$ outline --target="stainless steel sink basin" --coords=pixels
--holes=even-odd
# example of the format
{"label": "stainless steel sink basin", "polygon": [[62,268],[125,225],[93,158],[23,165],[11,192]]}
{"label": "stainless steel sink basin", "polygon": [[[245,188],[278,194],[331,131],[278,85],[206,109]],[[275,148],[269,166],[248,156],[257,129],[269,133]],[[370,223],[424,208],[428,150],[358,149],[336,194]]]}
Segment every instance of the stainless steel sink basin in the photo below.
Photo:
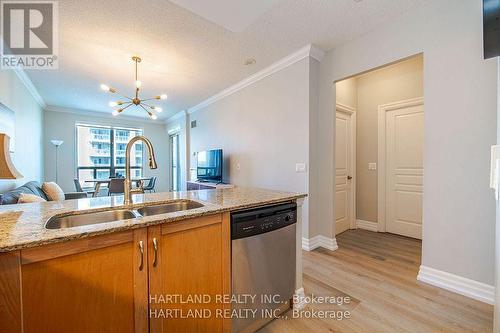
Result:
{"label": "stainless steel sink basin", "polygon": [[168,213],[187,210],[203,207],[203,204],[193,201],[187,200],[183,200],[185,201],[180,201],[162,204],[153,205],[144,207],[137,210],[140,215],[144,216],[148,216]]}
{"label": "stainless steel sink basin", "polygon": [[116,221],[121,220],[129,219],[137,217],[132,210],[113,210],[98,212],[92,212],[74,215],[60,216],[61,217],[55,216],[50,218],[47,222],[45,226],[48,229],[59,229],[75,227],[87,225],[97,224]]}
{"label": "stainless steel sink basin", "polygon": [[53,216],[47,221],[45,227],[48,229],[59,229],[90,225],[117,221],[136,218],[143,216],[149,216],[174,212],[198,208],[203,207],[204,205],[194,201],[188,200],[181,200],[167,203],[151,205],[136,209],[119,209],[97,212],[92,212],[61,216]]}

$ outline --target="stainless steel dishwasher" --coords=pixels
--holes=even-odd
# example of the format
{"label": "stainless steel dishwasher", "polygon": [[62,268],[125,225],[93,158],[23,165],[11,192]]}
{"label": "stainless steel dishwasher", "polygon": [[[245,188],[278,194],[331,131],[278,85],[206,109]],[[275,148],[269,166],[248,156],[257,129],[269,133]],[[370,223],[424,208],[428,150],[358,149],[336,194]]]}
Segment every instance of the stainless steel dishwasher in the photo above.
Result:
{"label": "stainless steel dishwasher", "polygon": [[239,316],[232,319],[232,333],[254,332],[274,318],[291,307],[291,302],[295,289],[296,249],[296,233],[297,207],[295,203],[287,203],[236,212],[231,215],[232,265],[232,274],[233,312]]}

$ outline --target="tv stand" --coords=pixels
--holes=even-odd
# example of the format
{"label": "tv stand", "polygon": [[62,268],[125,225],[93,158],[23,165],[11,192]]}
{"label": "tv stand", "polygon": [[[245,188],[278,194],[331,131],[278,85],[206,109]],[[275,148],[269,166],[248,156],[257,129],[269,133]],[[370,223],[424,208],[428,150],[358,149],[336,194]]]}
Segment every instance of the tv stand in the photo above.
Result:
{"label": "tv stand", "polygon": [[186,183],[186,187],[188,191],[196,190],[211,189],[217,189],[232,188],[235,186],[231,184],[217,183],[204,181],[200,181],[196,180],[197,181],[187,181]]}

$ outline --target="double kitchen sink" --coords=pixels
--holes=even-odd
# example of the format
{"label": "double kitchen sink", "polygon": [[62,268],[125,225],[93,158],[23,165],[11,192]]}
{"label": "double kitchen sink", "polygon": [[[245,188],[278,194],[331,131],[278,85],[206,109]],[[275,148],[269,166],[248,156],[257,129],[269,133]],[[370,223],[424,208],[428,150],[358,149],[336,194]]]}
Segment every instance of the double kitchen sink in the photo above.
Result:
{"label": "double kitchen sink", "polygon": [[44,228],[51,229],[60,229],[90,225],[117,221],[136,218],[169,213],[193,209],[203,207],[204,205],[195,201],[187,200],[180,200],[166,203],[149,205],[135,209],[128,209],[124,208],[118,209],[112,209],[104,211],[90,212],[74,214],[54,216],[48,219]]}

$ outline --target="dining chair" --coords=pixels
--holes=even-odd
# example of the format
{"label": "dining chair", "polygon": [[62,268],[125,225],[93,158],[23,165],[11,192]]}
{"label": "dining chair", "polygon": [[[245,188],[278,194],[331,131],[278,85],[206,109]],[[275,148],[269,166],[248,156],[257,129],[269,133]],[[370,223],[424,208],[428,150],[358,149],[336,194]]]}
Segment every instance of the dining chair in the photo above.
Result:
{"label": "dining chair", "polygon": [[111,178],[108,187],[108,195],[119,194],[123,194],[124,192],[124,180],[126,179],[120,178]]}
{"label": "dining chair", "polygon": [[157,178],[158,177],[151,177],[149,180],[148,184],[143,188],[144,190],[145,191],[156,192],[155,187],[156,182]]}
{"label": "dining chair", "polygon": [[90,188],[82,188],[81,184],[78,178],[74,178],[74,183],[76,191],[77,192],[86,192],[88,196],[89,194],[92,195],[95,193],[94,189]]}

